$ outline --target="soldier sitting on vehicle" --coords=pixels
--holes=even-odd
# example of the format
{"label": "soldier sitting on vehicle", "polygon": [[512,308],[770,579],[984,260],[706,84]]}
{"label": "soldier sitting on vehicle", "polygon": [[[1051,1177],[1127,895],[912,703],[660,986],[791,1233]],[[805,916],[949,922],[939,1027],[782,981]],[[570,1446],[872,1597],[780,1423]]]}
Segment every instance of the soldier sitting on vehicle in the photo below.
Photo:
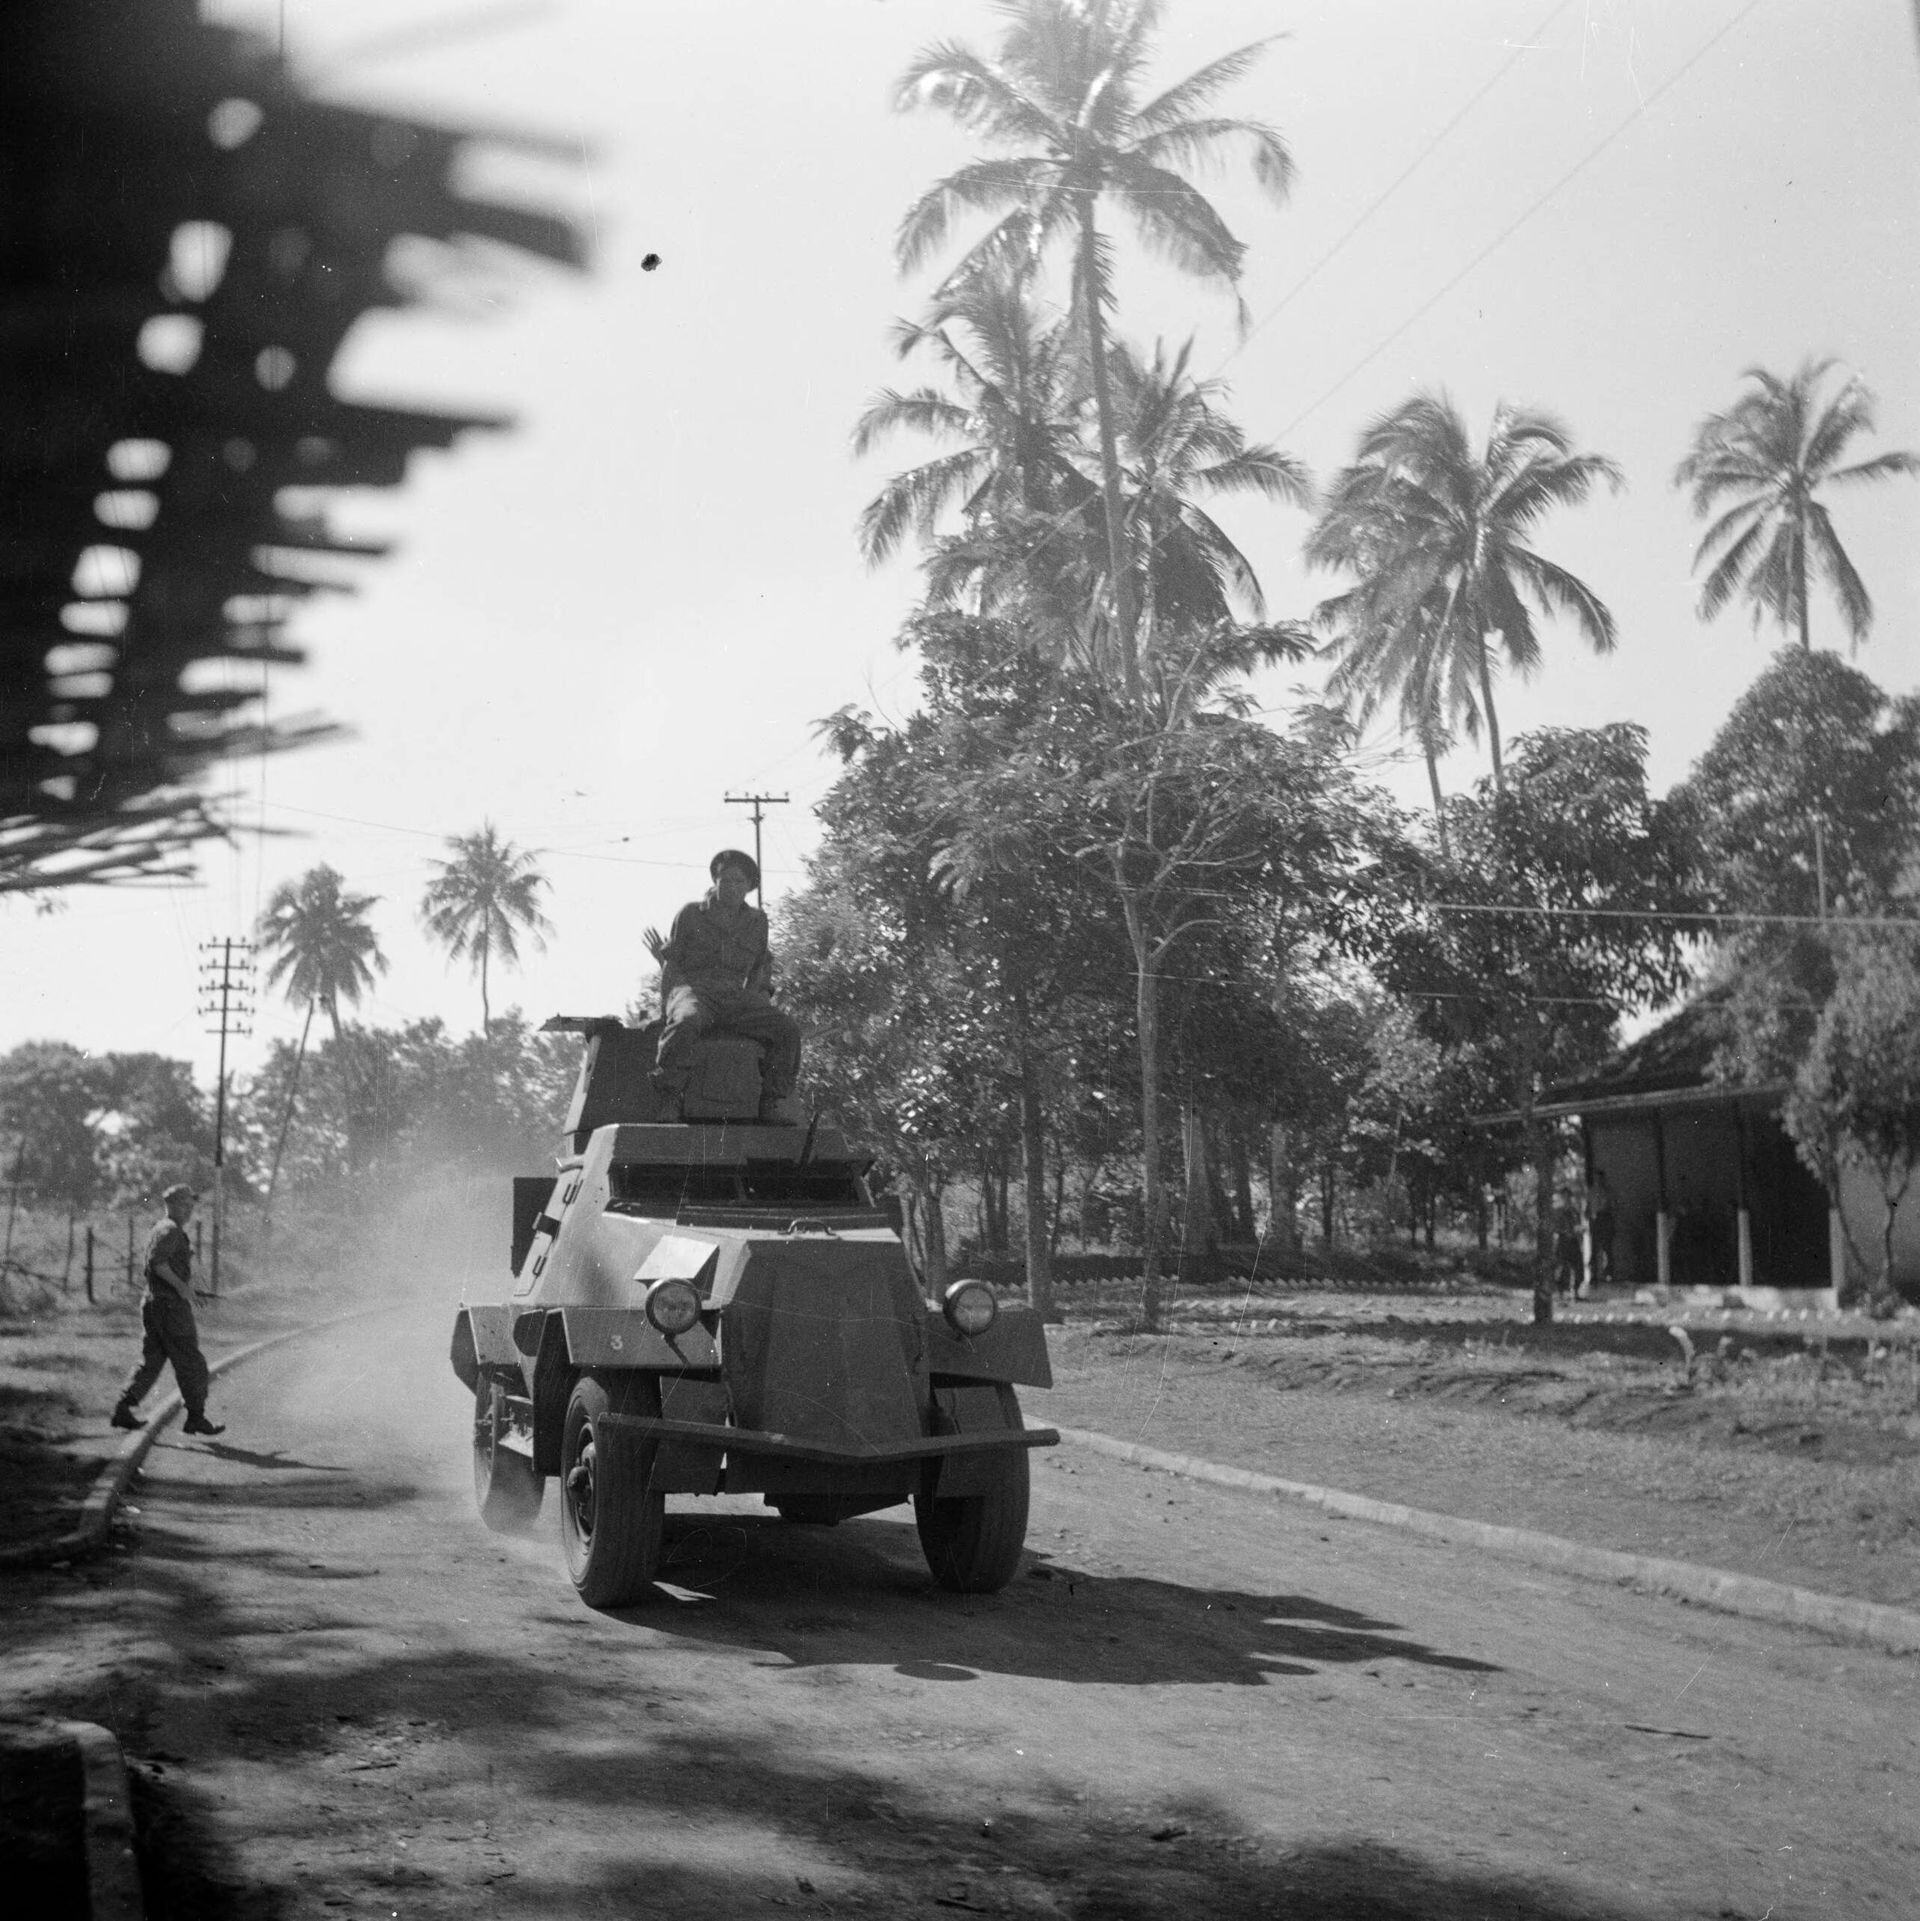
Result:
{"label": "soldier sitting on vehicle", "polygon": [[782,1103],[792,1092],[800,1061],[801,1035],[799,1025],[772,1003],[773,967],[765,912],[746,904],[746,894],[760,883],[757,863],[746,853],[730,848],[715,855],[709,867],[713,885],[702,900],[690,902],[677,913],[666,941],[649,927],[645,942],[660,964],[664,1027],[658,1047],[654,1084],[674,1098],[684,1093],[690,1076],[690,1052],[695,1041],[708,1031],[735,1032],[763,1045],[765,1057],[760,1115],[763,1120],[780,1119]]}

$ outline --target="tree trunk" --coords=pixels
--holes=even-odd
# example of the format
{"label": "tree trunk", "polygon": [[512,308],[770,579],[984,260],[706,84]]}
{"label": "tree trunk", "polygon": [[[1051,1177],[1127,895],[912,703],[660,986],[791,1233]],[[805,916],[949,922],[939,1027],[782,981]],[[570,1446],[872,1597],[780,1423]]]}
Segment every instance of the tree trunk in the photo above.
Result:
{"label": "tree trunk", "polygon": [[1232,1187],[1231,1204],[1234,1239],[1243,1244],[1252,1244],[1259,1238],[1254,1213],[1250,1159],[1243,1117],[1237,1114],[1227,1131],[1227,1149]]}
{"label": "tree trunk", "polygon": [[1492,769],[1496,794],[1504,794],[1504,775],[1501,740],[1494,701],[1488,642],[1489,636],[1482,634],[1478,651],[1479,678],[1488,730]]}
{"label": "tree trunk", "polygon": [[[1148,1330],[1158,1330],[1162,1315],[1161,1265],[1164,1242],[1164,1219],[1158,1133],[1157,982],[1141,942],[1137,940],[1136,1005],[1141,1070],[1143,1237],[1142,1320]],[[1129,902],[1128,919],[1133,922],[1137,915]]]}
{"label": "tree trunk", "polygon": [[1270,1234],[1282,1256],[1297,1259],[1301,1251],[1298,1217],[1299,1194],[1298,1173],[1290,1127],[1283,1123],[1272,1123],[1269,1134]]}
{"label": "tree trunk", "polygon": [[1323,1246],[1329,1251],[1334,1247],[1335,1233],[1335,1210],[1337,1175],[1332,1165],[1324,1165],[1320,1172],[1320,1193],[1322,1236]]}
{"label": "tree trunk", "polygon": [[1216,1277],[1216,1234],[1206,1166],[1206,1149],[1203,1120],[1197,1101],[1189,1096],[1182,1111],[1182,1136],[1185,1182],[1182,1236],[1178,1275],[1182,1287],[1210,1284]]}
{"label": "tree trunk", "polygon": [[281,1125],[277,1136],[263,1208],[263,1239],[271,1234],[271,1213],[281,1164],[295,1108],[299,1078],[307,1047],[316,1001],[310,998],[298,1046]]}
{"label": "tree trunk", "polygon": [[1047,1175],[1041,1103],[1037,1076],[1030,1052],[1023,1048],[1020,1055],[1020,1103],[1027,1291],[1029,1303],[1044,1322],[1060,1320],[1054,1305],[1050,1231],[1046,1203]]}
{"label": "tree trunk", "polygon": [[1137,706],[1141,689],[1136,643],[1134,589],[1122,517],[1117,441],[1114,427],[1103,317],[1097,292],[1097,236],[1094,193],[1084,190],[1080,195],[1080,270],[1090,378],[1095,402],[1102,475],[1102,495],[1117,634],[1128,701]]}
{"label": "tree trunk", "polygon": [[489,952],[488,945],[483,941],[480,948],[480,983],[483,1005],[483,1039],[490,1038],[490,1007],[488,973]]}
{"label": "tree trunk", "polygon": [[926,1179],[908,1174],[905,1198],[905,1240],[909,1263],[926,1292],[938,1299],[945,1291],[948,1270],[941,1196],[938,1185]]}
{"label": "tree trunk", "polygon": [[1553,1197],[1555,1146],[1553,1130],[1534,1113],[1539,1091],[1539,1064],[1542,1039],[1535,1010],[1529,1005],[1522,1014],[1515,1078],[1515,1105],[1519,1113],[1527,1156],[1535,1177],[1533,1292],[1532,1319],[1539,1325],[1553,1321],[1554,1283]]}
{"label": "tree trunk", "polygon": [[1447,822],[1444,810],[1444,801],[1438,774],[1437,758],[1431,738],[1423,736],[1422,743],[1429,780],[1432,803],[1435,817],[1438,848],[1443,860],[1451,861],[1451,854]]}

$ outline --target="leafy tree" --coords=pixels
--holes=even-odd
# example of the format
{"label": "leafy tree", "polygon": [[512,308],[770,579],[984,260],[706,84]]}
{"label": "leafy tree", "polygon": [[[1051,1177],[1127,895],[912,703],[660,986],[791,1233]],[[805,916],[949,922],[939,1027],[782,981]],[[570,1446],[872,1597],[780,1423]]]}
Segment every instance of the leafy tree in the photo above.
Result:
{"label": "leafy tree", "polygon": [[905,1200],[909,1246],[926,1283],[938,1291],[948,1276],[943,1192],[967,1158],[966,1034],[952,1012],[956,996],[947,957],[907,937],[902,918],[880,890],[841,870],[842,849],[830,843],[810,863],[810,885],[782,904],[780,936],[784,1001],[808,1031],[807,1077],[825,1106],[877,1151]]}
{"label": "leafy tree", "polygon": [[963,838],[962,823],[978,819],[983,788],[993,790],[1010,752],[1043,733],[1057,745],[1058,678],[1007,623],[949,615],[920,617],[907,630],[922,652],[924,710],[903,728],[881,732],[863,718],[843,713],[828,724],[828,735],[848,767],[823,808],[837,875],[944,985],[940,1001],[924,1010],[943,1030],[926,1042],[943,1062],[949,1097],[966,1088],[968,1122],[952,1097],[942,1107],[949,1127],[981,1137],[1007,1125],[1022,1144],[1029,1296],[1042,1313],[1050,1312],[1051,1229],[1046,1217],[1045,1113],[1077,1031],[1067,1010],[1097,988],[1120,950],[1110,910],[1069,852],[1042,842]]}
{"label": "leafy tree", "polygon": [[1617,724],[1593,730],[1545,730],[1520,738],[1505,787],[1483,783],[1454,803],[1455,855],[1451,863],[1406,856],[1404,923],[1386,934],[1378,967],[1387,986],[1418,1008],[1427,1031],[1443,1042],[1476,1044],[1497,1067],[1536,1174],[1535,1319],[1551,1320],[1554,1133],[1536,1112],[1543,1087],[1599,1062],[1611,1046],[1618,1013],[1634,1005],[1660,1005],[1689,979],[1688,938],[1676,916],[1697,908],[1696,854],[1685,809],[1652,799],[1645,784],[1645,730]]}
{"label": "leafy tree", "polygon": [[1792,916],[1885,912],[1920,849],[1920,697],[1889,698],[1872,680],[1834,655],[1785,648],[1737,702],[1679,793],[1692,812],[1717,905],[1732,913]]}
{"label": "leafy tree", "polygon": [[213,1128],[207,1104],[194,1082],[189,1064],[150,1053],[108,1054],[98,1062],[101,1109],[97,1122],[103,1183],[116,1204],[156,1199],[167,1186],[184,1179],[199,1188],[209,1184],[212,1172]]}
{"label": "leafy tree", "polygon": [[1142,72],[1162,10],[1157,0],[1004,0],[1005,29],[994,61],[954,42],[928,47],[912,63],[895,90],[898,107],[936,106],[1007,154],[972,162],[931,187],[905,215],[896,242],[901,269],[908,272],[944,245],[956,220],[978,213],[998,216],[948,281],[951,286],[980,274],[1018,278],[1057,239],[1070,234],[1075,242],[1074,301],[1084,339],[1097,425],[1110,592],[1128,692],[1137,691],[1136,606],[1124,528],[1115,404],[1108,364],[1107,315],[1113,300],[1110,250],[1097,222],[1103,196],[1121,202],[1143,241],[1184,271],[1234,286],[1245,249],[1181,170],[1242,142],[1250,149],[1254,181],[1277,203],[1292,183],[1292,161],[1280,133],[1263,123],[1201,112],[1221,90],[1248,72],[1267,43],[1255,43],[1215,60],[1148,100],[1140,100]]}
{"label": "leafy tree", "polygon": [[1871,1291],[1882,1304],[1893,1300],[1893,1243],[1897,1213],[1920,1163],[1920,946],[1864,930],[1843,938],[1837,958],[1836,981],[1785,1103],[1782,1118],[1804,1161],[1833,1195],[1838,1193],[1841,1169],[1850,1163],[1871,1174],[1880,1190],[1883,1207],[1880,1258]]}
{"label": "leafy tree", "polygon": [[78,1210],[94,1198],[101,1174],[98,1122],[106,1089],[101,1066],[72,1044],[53,1040],[22,1043],[0,1058],[0,1149],[5,1150],[0,1176],[13,1188]]}
{"label": "leafy tree", "polygon": [[[1912,918],[1920,901],[1920,697],[1888,698],[1869,678],[1835,655],[1785,647],[1738,703],[1675,798],[1691,816],[1713,907],[1737,917],[1717,937],[1709,975],[1721,1030],[1713,1070],[1724,1079],[1752,1084],[1788,1082],[1804,1090],[1789,1122],[1804,1160],[1825,1182],[1837,1209],[1843,1136],[1835,1104],[1804,1094],[1818,1044],[1843,1048],[1859,1022],[1846,1015],[1838,1035],[1822,1026],[1841,985],[1848,942],[1868,939],[1858,920]],[[1840,1064],[1833,1071],[1850,1080],[1857,1070]]]}
{"label": "leafy tree", "polygon": [[1472,739],[1487,728],[1495,788],[1504,789],[1505,777],[1493,685],[1496,654],[1523,677],[1535,671],[1542,655],[1533,613],[1568,615],[1595,652],[1610,653],[1616,640],[1612,615],[1590,587],[1525,543],[1535,524],[1554,508],[1580,503],[1603,481],[1616,490],[1624,483],[1617,465],[1601,455],[1576,453],[1569,430],[1552,415],[1498,405],[1483,448],[1475,449],[1463,418],[1444,394],[1422,393],[1374,421],[1361,435],[1356,463],[1339,474],[1305,552],[1311,565],[1356,573],[1356,587],[1321,604],[1315,617],[1332,631],[1338,659],[1331,690],[1368,714],[1392,696],[1423,746],[1440,815],[1436,761],[1448,725],[1457,720]]}
{"label": "leafy tree", "polygon": [[1692,450],[1675,471],[1675,486],[1688,488],[1697,519],[1718,513],[1698,544],[1693,566],[1707,569],[1698,604],[1702,619],[1712,619],[1738,594],[1750,603],[1756,628],[1764,615],[1797,635],[1802,649],[1810,649],[1810,581],[1817,576],[1833,591],[1852,644],[1866,637],[1874,615],[1871,598],[1835,530],[1821,490],[1920,473],[1920,454],[1898,450],[1841,465],[1853,441],[1874,428],[1873,396],[1855,376],[1824,398],[1820,390],[1835,362],[1809,358],[1786,380],[1758,366],[1744,371],[1748,387],[1727,411],[1709,415],[1696,426]]}
{"label": "leafy tree", "polygon": [[482,1036],[490,1034],[489,968],[496,955],[505,966],[518,964],[520,935],[526,932],[541,949],[550,926],[538,906],[538,895],[548,884],[532,856],[501,837],[490,821],[474,833],[448,837],[452,858],[432,863],[441,870],[427,885],[419,913],[424,928],[447,949],[450,961],[469,960],[479,979],[483,1010]]}

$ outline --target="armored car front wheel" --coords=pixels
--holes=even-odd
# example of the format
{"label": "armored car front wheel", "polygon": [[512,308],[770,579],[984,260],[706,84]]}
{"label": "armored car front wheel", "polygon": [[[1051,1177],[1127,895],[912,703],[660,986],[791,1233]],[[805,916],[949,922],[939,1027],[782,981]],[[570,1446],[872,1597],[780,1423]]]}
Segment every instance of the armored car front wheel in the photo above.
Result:
{"label": "armored car front wheel", "polygon": [[652,1584],[661,1558],[665,1496],[652,1485],[658,1445],[648,1436],[606,1425],[599,1417],[609,1414],[659,1414],[659,1389],[651,1377],[588,1376],[576,1384],[565,1412],[561,1443],[561,1532],[569,1573],[583,1601],[594,1608],[616,1608],[643,1599]]}
{"label": "armored car front wheel", "polygon": [[531,1527],[541,1509],[545,1477],[536,1472],[529,1457],[506,1445],[503,1438],[510,1425],[503,1386],[482,1376],[477,1383],[473,1432],[473,1475],[476,1504],[483,1523],[493,1532],[522,1533]]}
{"label": "armored car front wheel", "polygon": [[[932,1491],[938,1483],[938,1467],[930,1466],[914,1499],[915,1519],[925,1558],[937,1584],[952,1591],[976,1593],[994,1592],[1005,1586],[1018,1569],[1028,1523],[1030,1494],[1029,1456],[1024,1447],[996,1450],[992,1460],[978,1463],[979,1491],[939,1499]],[[1002,1386],[998,1391],[1001,1419],[1009,1429],[1022,1426],[1013,1388]]]}

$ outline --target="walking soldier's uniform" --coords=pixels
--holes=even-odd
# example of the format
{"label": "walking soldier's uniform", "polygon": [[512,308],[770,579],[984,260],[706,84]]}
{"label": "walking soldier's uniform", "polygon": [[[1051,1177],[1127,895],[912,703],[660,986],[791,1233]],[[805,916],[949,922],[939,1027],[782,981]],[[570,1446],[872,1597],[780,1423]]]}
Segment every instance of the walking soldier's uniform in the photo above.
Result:
{"label": "walking soldier's uniform", "polygon": [[199,1344],[192,1302],[193,1245],[175,1204],[193,1199],[191,1189],[173,1188],[164,1196],[169,1210],[148,1237],[144,1267],[146,1291],[142,1306],[143,1340],[141,1358],[127,1378],[112,1414],[113,1425],[130,1428],[139,1425],[133,1410],[156,1381],[165,1365],[171,1363],[187,1413],[185,1425],[188,1432],[213,1433],[224,1431],[206,1420],[205,1410],[210,1374]]}

